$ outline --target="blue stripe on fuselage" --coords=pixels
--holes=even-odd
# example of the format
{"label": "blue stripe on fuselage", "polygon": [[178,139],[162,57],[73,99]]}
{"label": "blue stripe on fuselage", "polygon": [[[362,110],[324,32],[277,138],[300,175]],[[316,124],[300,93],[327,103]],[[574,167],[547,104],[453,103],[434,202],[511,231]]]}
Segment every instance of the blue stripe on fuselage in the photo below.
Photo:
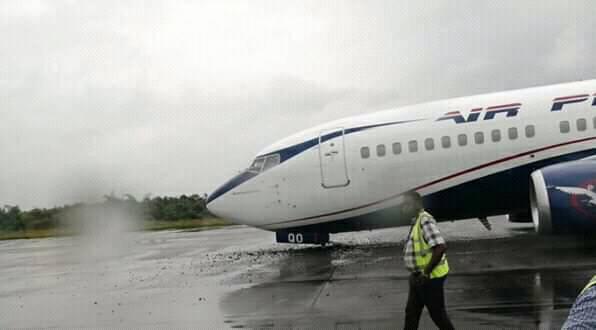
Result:
{"label": "blue stripe on fuselage", "polygon": [[[280,162],[283,162],[315,146],[319,144],[319,137],[314,138],[298,144],[261,155],[264,156],[276,154],[280,154]],[[420,121],[425,119],[417,119],[415,120],[410,120],[390,122],[386,123],[369,125],[345,129],[343,134],[346,135],[362,131],[373,128],[415,122]],[[334,138],[338,137],[342,135],[342,130],[338,130],[324,135],[320,137],[321,142],[325,142]]]}
{"label": "blue stripe on fuselage", "polygon": [[233,189],[243,183],[258,175],[258,173],[249,171],[245,171],[235,176],[213,192],[208,198],[206,202],[208,204],[220,196],[229,191]]}
{"label": "blue stripe on fuselage", "polygon": [[[280,163],[281,163],[319,144],[319,137],[317,137],[298,144],[258,156],[258,157],[276,154],[280,154]],[[234,177],[213,192],[207,199],[207,204],[229,191],[258,175],[258,173],[246,171]],[[415,120],[398,121],[364,126],[356,127],[343,130],[343,135],[354,133],[373,128],[385,126],[401,124],[419,121],[424,119],[417,119]],[[324,142],[342,135],[342,129],[322,136],[320,138],[322,143]]]}

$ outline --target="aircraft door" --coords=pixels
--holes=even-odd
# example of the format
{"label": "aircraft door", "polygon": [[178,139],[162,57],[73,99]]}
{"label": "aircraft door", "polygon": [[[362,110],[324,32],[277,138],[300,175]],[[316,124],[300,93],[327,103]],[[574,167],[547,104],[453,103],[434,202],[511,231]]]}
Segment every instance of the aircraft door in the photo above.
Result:
{"label": "aircraft door", "polygon": [[344,131],[343,127],[322,131],[319,136],[319,155],[320,161],[322,186],[325,188],[334,188],[347,186],[350,182],[348,177],[345,150]]}

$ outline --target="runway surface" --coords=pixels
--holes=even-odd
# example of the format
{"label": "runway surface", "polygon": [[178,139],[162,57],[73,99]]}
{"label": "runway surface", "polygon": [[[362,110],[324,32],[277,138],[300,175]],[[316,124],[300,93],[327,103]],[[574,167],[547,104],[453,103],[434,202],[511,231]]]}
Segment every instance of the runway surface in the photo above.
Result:
{"label": "runway surface", "polygon": [[[195,232],[147,232],[125,233],[108,237],[86,237],[0,241],[0,328],[46,327],[51,328],[97,327],[110,328],[328,328],[340,329],[381,328],[393,329],[401,327],[408,290],[407,279],[401,256],[407,228],[401,228],[334,235],[331,247],[276,245],[272,233],[241,226]],[[510,224],[499,218],[492,219],[493,231],[487,232],[479,222],[471,220],[440,224],[449,245],[448,256],[452,270],[446,283],[447,307],[456,328],[518,328],[541,329],[560,328],[577,294],[596,270],[596,244],[589,240],[567,237],[538,237],[529,224]],[[425,310],[420,328],[434,328]]]}

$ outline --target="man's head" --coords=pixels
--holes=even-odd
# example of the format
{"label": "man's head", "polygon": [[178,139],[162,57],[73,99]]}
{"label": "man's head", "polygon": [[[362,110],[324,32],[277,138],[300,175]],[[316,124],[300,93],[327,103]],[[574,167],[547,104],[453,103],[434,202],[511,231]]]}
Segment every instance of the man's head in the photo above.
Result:
{"label": "man's head", "polygon": [[402,212],[407,216],[415,216],[423,207],[423,203],[422,196],[417,192],[412,190],[407,192],[403,195],[404,199],[402,205]]}

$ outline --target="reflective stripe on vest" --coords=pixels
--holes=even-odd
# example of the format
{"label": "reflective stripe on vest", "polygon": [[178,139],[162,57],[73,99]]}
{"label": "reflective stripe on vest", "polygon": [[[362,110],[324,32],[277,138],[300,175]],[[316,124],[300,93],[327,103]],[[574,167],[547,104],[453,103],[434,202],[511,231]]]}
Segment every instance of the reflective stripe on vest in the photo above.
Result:
{"label": "reflective stripe on vest", "polygon": [[[424,238],[422,228],[421,220],[424,215],[430,217],[430,215],[424,211],[421,211],[418,216],[415,224],[412,230],[411,238],[412,240],[412,246],[415,256],[415,264],[418,269],[424,270],[430,262],[432,258],[432,250]],[[447,259],[445,254],[443,254],[441,261],[437,264],[431,273],[430,278],[439,278],[448,274],[449,270]]]}
{"label": "reflective stripe on vest", "polygon": [[582,291],[580,294],[582,294],[589,289],[594,286],[596,286],[596,276],[594,276]]}

